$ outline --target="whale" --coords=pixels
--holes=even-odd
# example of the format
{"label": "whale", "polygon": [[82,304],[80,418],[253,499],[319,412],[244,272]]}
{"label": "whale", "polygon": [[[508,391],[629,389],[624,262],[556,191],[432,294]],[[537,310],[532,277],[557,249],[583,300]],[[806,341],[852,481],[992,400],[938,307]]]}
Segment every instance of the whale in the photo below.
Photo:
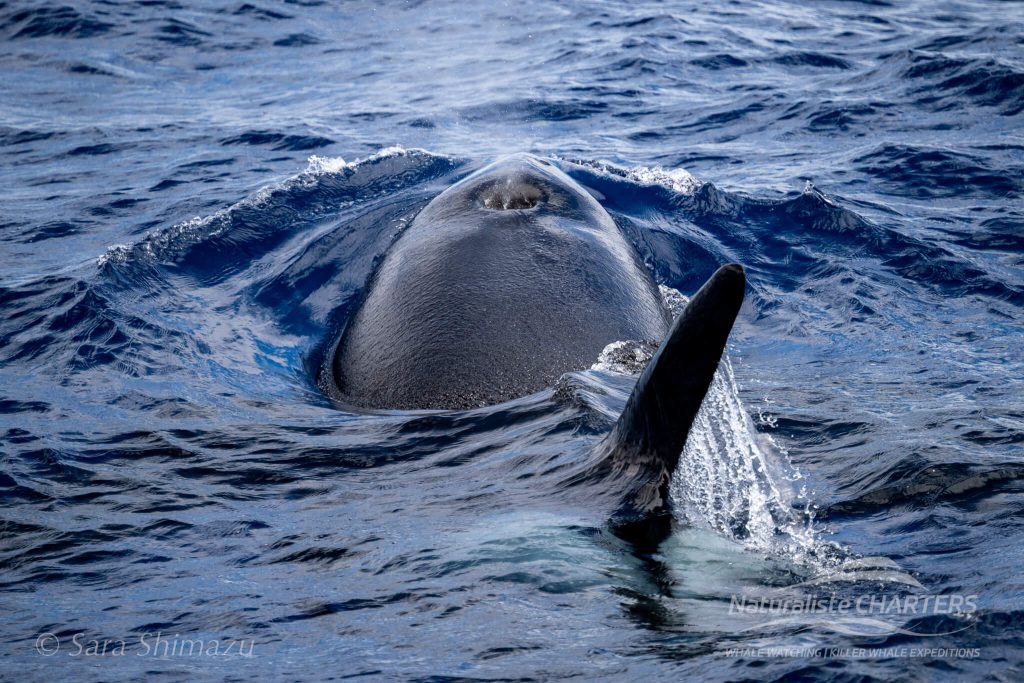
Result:
{"label": "whale", "polygon": [[625,535],[660,535],[669,516],[668,486],[694,420],[712,380],[744,297],[745,273],[739,264],[724,264],[707,281],[674,321],[640,256],[592,192],[569,177],[550,160],[519,153],[494,162],[450,186],[425,205],[384,254],[359,303],[336,338],[322,374],[331,397],[344,408],[358,411],[467,410],[504,403],[552,387],[563,374],[590,368],[607,345],[620,340],[646,340],[660,344],[636,383],[619,419],[589,460],[565,476],[566,487],[599,483],[599,499],[607,499],[613,528]]}

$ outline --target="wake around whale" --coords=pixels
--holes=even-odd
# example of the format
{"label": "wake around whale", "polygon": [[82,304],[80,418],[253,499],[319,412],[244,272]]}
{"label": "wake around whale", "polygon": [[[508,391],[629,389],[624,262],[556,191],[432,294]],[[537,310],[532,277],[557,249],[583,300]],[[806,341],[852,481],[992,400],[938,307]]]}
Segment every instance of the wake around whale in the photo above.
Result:
{"label": "wake around whale", "polygon": [[518,154],[481,169],[441,193],[422,210],[384,256],[361,303],[336,342],[325,372],[329,391],[340,404],[359,410],[467,409],[500,403],[551,387],[563,373],[588,368],[608,344],[621,340],[664,340],[637,383],[618,422],[591,459],[570,476],[571,483],[601,482],[601,497],[609,498],[613,525],[621,531],[642,527],[646,537],[653,521],[667,519],[668,485],[692,424],[713,377],[744,295],[744,270],[736,263],[721,267],[698,292],[674,323],[649,272],[607,212],[588,191],[544,159]]}

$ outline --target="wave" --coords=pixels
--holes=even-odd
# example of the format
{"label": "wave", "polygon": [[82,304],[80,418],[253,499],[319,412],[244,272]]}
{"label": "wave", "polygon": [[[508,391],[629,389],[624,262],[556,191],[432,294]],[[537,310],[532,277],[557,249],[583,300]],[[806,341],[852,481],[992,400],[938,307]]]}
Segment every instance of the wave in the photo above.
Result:
{"label": "wave", "polygon": [[40,6],[6,13],[0,17],[0,31],[5,32],[13,39],[39,38],[49,36],[76,38],[88,38],[106,33],[115,28],[113,24],[100,20],[92,15],[82,13],[70,6]]}
{"label": "wave", "polygon": [[205,217],[195,217],[164,230],[149,234],[135,244],[111,246],[97,261],[100,267],[132,261],[147,261],[163,263],[182,263],[202,244],[211,251],[232,252],[236,255],[216,263],[217,270],[254,254],[245,249],[249,244],[266,250],[296,229],[338,213],[362,200],[404,188],[412,175],[424,178],[449,170],[454,163],[452,159],[414,148],[409,150],[397,146],[387,148],[367,157],[348,162],[339,157],[311,156],[304,171],[283,181],[265,187],[240,202]]}
{"label": "wave", "polygon": [[[1017,463],[1006,463],[1000,466],[960,463],[938,463],[918,464],[916,470],[911,466],[887,472],[888,483],[875,486],[853,498],[831,504],[822,510],[822,516],[830,519],[873,514],[883,510],[891,510],[905,506],[915,509],[929,510],[941,506],[972,506],[985,499],[1012,489],[1020,489],[1024,474],[1024,466]],[[1009,437],[1018,442],[1024,439],[1020,432],[1013,430]]]}
{"label": "wave", "polygon": [[992,167],[991,159],[987,161],[977,156],[954,150],[897,144],[885,144],[852,160],[859,170],[881,181],[879,187],[898,195],[922,198],[945,197],[988,197],[1000,199],[1019,198],[1024,192],[1024,166],[1015,166],[1003,169]]}
{"label": "wave", "polygon": [[996,58],[983,58],[951,57],[941,53],[932,53],[909,49],[888,58],[889,63],[900,67],[902,77],[911,82],[928,81],[911,91],[917,96],[916,103],[930,106],[938,110],[962,108],[965,101],[970,102],[977,106],[998,108],[1002,116],[1015,116],[1024,111],[1024,72]]}

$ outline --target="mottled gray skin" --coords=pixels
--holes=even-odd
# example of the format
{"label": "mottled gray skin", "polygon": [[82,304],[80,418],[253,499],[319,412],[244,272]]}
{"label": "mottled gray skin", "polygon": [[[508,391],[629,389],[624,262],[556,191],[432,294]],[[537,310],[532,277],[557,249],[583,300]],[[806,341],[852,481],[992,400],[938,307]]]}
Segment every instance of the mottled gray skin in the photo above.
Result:
{"label": "mottled gray skin", "polygon": [[546,160],[519,154],[486,167],[446,190],[426,206],[386,254],[359,309],[351,318],[333,356],[333,375],[341,402],[368,409],[461,409],[500,403],[550,387],[565,372],[588,368],[608,343],[623,339],[662,340],[671,322],[654,281],[604,208],[585,190]]}

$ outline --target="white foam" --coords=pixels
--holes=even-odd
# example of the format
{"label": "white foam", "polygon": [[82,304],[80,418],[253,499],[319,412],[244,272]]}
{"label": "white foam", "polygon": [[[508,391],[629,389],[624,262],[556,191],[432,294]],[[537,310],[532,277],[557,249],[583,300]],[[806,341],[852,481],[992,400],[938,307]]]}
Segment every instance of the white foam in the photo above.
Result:
{"label": "white foam", "polygon": [[341,157],[323,157],[316,155],[308,156],[306,173],[319,174],[329,174],[338,173],[353,167],[353,164],[351,164]]}
{"label": "white foam", "polygon": [[312,155],[307,159],[308,164],[304,173],[316,175],[333,174],[356,169],[363,164],[397,156],[405,156],[415,153],[434,156],[441,156],[420,148],[411,148],[407,149],[399,145],[394,145],[383,149],[371,155],[348,162],[343,157],[323,157],[316,155]]}
{"label": "white foam", "polygon": [[172,244],[190,243],[199,239],[212,237],[222,232],[223,228],[211,230],[206,229],[220,218],[226,217],[229,212],[248,202],[265,201],[266,197],[259,194],[262,190],[248,200],[244,200],[227,209],[223,209],[205,217],[197,216],[162,231],[146,233],[140,241],[135,243],[113,245],[103,254],[97,258],[97,266],[101,267],[108,263],[125,263],[135,254],[140,253],[148,258],[156,258]]}
{"label": "white foam", "polygon": [[689,302],[689,298],[678,291],[664,285],[659,285],[659,292],[664,303],[671,313],[673,318],[678,317],[683,311]]}
{"label": "white foam", "polygon": [[683,168],[673,169],[665,169],[659,166],[651,167],[641,167],[630,168],[627,177],[641,184],[648,185],[661,185],[681,194],[690,194],[701,187],[703,183]]}
{"label": "white foam", "polygon": [[666,187],[676,193],[690,195],[705,184],[683,168],[667,169],[661,166],[645,167],[647,166],[623,167],[604,161],[598,161],[576,160],[553,156],[554,159],[597,172],[603,175],[627,179],[642,185]]}
{"label": "white foam", "polygon": [[596,363],[592,365],[591,369],[600,371],[624,374],[637,374],[643,370],[657,349],[657,345],[651,342],[633,341],[618,341],[610,344],[602,351]]}

